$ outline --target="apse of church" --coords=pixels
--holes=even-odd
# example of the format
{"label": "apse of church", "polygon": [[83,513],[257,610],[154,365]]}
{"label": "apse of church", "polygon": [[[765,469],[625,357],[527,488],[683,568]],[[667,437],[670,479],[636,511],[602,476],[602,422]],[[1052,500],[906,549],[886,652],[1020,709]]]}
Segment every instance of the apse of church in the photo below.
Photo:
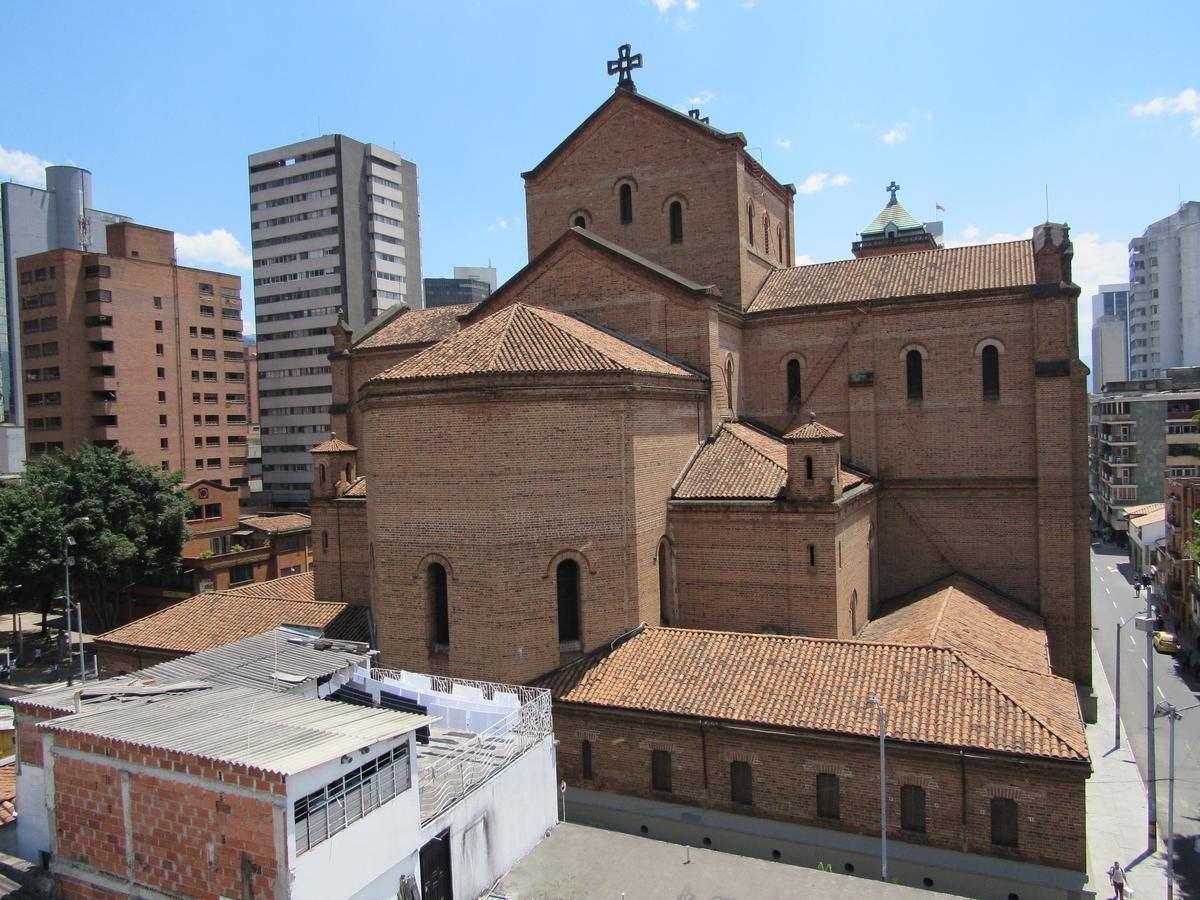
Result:
{"label": "apse of church", "polygon": [[530,679],[647,623],[852,638],[882,604],[953,574],[966,576],[1042,615],[1055,673],[1090,683],[1084,377],[1076,346],[1070,240],[1065,225],[1038,225],[1031,240],[943,250],[905,216],[893,181],[887,205],[863,232],[850,260],[795,267],[794,187],[775,180],[747,151],[745,137],[646,98],[632,84],[632,56],[617,58],[618,89],[525,176],[530,263],[480,305],[448,310],[392,310],[359,335],[342,334],[334,353],[335,421],[356,450],[356,482],[313,508],[318,588],[345,590],[351,566],[325,547],[361,548],[378,642],[385,665],[504,681]]}

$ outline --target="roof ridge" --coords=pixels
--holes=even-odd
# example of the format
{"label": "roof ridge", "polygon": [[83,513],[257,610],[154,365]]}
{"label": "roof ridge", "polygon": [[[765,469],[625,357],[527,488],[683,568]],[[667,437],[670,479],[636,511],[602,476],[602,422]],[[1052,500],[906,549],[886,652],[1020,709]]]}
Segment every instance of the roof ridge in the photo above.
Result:
{"label": "roof ridge", "polygon": [[942,602],[932,629],[930,633],[930,639],[931,643],[935,643],[945,615],[946,611],[951,599],[951,594],[954,589],[953,585],[948,583],[940,593],[944,593],[944,598]]}
{"label": "roof ridge", "polygon": [[884,641],[861,640],[853,638],[829,638],[807,635],[772,634],[763,632],[743,632],[714,629],[692,628],[669,626],[647,626],[646,631],[654,630],[716,635],[730,637],[793,641],[842,645],[852,647],[865,647],[876,646],[912,650],[932,650],[942,652],[960,652],[951,647],[940,645],[903,643]]}
{"label": "roof ridge", "polygon": [[[1040,715],[1015,698],[1012,694],[994,681],[972,664],[972,655],[954,648],[947,648],[977,677],[993,690],[1039,725],[1044,730],[1069,749],[1076,755],[1086,760],[1090,758],[1089,752],[1085,748],[1082,752],[1053,727],[1043,720]],[[1042,677],[1055,678],[1062,678],[1051,674]]]}
{"label": "roof ridge", "polygon": [[[519,301],[515,301],[508,309],[509,315],[499,335],[494,348],[487,361],[487,370],[494,372],[502,351],[506,347],[509,335],[515,319],[520,311],[527,307]],[[501,314],[506,311],[502,309]]]}

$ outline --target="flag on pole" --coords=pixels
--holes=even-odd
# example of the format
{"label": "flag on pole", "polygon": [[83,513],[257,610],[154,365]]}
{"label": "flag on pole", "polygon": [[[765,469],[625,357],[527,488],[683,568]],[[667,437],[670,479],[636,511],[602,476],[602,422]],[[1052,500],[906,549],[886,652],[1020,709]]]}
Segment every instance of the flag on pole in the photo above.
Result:
{"label": "flag on pole", "polygon": [[936,203],[934,208],[938,211],[945,212],[945,206],[940,203]]}

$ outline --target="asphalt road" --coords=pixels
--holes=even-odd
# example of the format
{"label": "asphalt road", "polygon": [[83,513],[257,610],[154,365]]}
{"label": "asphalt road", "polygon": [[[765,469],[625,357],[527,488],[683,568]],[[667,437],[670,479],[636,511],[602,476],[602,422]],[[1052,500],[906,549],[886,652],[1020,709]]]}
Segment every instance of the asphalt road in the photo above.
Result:
{"label": "asphalt road", "polygon": [[[1125,620],[1121,638],[1121,717],[1144,781],[1148,778],[1147,703],[1146,693],[1149,670],[1146,660],[1146,637],[1133,626],[1133,618],[1145,609],[1144,597],[1135,597],[1130,577],[1133,572],[1126,551],[1110,544],[1095,542],[1092,546],[1092,589],[1093,633],[1105,671],[1094,673],[1094,677],[1106,677],[1115,694],[1116,623]],[[1175,865],[1180,897],[1200,897],[1200,707],[1184,712],[1175,729]],[[1154,652],[1152,658],[1155,703],[1165,699],[1181,709],[1200,703],[1200,683],[1183,673],[1172,656]],[[1166,719],[1155,719],[1159,849],[1165,849],[1168,813],[1169,733]]]}

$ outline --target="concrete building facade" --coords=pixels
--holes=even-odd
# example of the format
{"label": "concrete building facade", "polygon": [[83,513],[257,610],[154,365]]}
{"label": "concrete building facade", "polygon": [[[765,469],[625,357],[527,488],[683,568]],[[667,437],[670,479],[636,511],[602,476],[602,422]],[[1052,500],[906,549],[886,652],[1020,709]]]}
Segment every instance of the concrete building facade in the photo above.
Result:
{"label": "concrete building facade", "polygon": [[57,450],[72,450],[86,443],[127,446],[143,464],[184,471],[190,479],[205,478],[239,488],[246,484],[247,387],[245,379],[239,276],[175,265],[173,232],[126,223],[107,225],[107,254],[62,248],[21,258],[17,264],[27,449],[31,455]]}
{"label": "concrete building facade", "polygon": [[331,328],[340,318],[357,329],[397,303],[421,307],[421,271],[416,166],[388,149],[339,135],[324,136],[249,156],[250,207],[258,345],[259,397],[263,461],[263,488],[279,506],[307,504],[312,469],[307,450],[329,432]]}
{"label": "concrete building facade", "polygon": [[1129,299],[1129,376],[1131,380],[1161,378],[1168,368],[1200,365],[1200,200],[1182,203],[1176,212],[1150,225],[1141,237],[1135,238],[1129,243],[1129,267],[1131,292]]}
{"label": "concrete building facade", "polygon": [[[17,323],[20,317],[16,260],[21,257],[57,248],[106,252],[106,226],[129,218],[92,209],[92,175],[88,170],[71,166],[51,166],[46,169],[46,189],[9,182],[0,185],[0,398],[3,402],[1,421],[23,424],[20,332]],[[6,466],[0,472],[14,471]]]}
{"label": "concrete building facade", "polygon": [[1106,383],[1129,380],[1128,348],[1129,283],[1099,285],[1099,293],[1092,296],[1092,388],[1097,391]]}

